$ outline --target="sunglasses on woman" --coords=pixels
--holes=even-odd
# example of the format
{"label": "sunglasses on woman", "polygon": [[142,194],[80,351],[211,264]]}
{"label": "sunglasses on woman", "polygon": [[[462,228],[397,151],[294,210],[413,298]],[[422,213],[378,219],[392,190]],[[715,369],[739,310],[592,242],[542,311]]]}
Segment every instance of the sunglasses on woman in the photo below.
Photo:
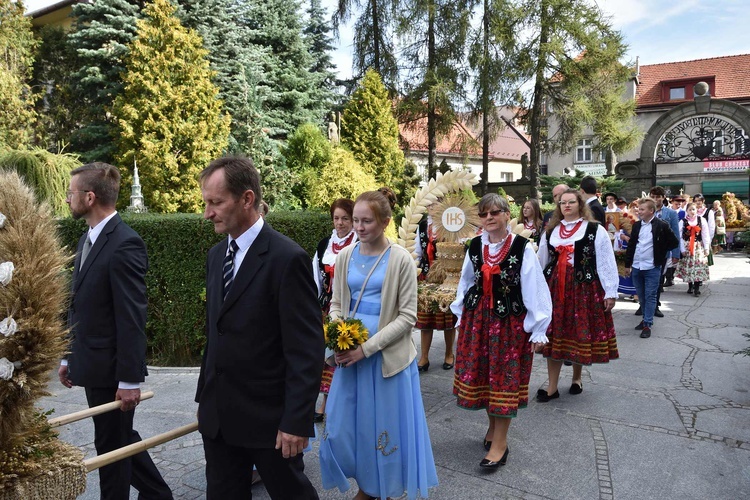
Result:
{"label": "sunglasses on woman", "polygon": [[479,218],[485,218],[489,215],[493,216],[491,217],[496,217],[501,213],[505,212],[505,210],[501,210],[499,209],[497,210],[491,210],[486,212],[482,212],[478,213]]}

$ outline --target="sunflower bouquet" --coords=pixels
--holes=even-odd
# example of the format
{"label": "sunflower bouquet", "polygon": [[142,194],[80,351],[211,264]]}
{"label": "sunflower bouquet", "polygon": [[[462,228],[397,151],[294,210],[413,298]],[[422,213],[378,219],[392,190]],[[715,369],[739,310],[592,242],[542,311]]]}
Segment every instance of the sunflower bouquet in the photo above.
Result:
{"label": "sunflower bouquet", "polygon": [[329,321],[324,325],[325,343],[326,347],[331,350],[337,352],[341,352],[355,348],[365,342],[368,338],[368,332],[361,320],[349,318],[350,319]]}

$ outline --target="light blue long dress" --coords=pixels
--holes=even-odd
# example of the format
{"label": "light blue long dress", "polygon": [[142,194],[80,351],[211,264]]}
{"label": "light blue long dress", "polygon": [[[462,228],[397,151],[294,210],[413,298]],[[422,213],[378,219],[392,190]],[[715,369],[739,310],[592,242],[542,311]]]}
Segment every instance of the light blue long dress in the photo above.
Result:
{"label": "light blue long dress", "polygon": [[[322,482],[324,489],[337,487],[343,492],[350,488],[348,478],[355,478],[361,490],[370,495],[381,498],[402,496],[405,491],[409,499],[427,496],[427,488],[437,486],[437,477],[423,405],[416,359],[404,370],[390,378],[384,378],[382,372],[382,354],[379,352],[349,367],[336,370],[329,395],[325,425],[320,444],[320,459]],[[355,317],[363,321],[371,337],[377,334],[381,300],[381,293],[390,249],[369,279]],[[352,293],[350,308],[354,306],[365,278],[378,256],[360,255],[358,247],[353,250],[346,281]]]}

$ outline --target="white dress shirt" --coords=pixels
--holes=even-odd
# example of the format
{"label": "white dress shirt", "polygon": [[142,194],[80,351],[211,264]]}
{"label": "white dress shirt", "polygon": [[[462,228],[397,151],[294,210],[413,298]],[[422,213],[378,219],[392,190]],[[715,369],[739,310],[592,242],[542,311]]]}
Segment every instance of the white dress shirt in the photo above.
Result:
{"label": "white dress shirt", "polygon": [[638,237],[638,241],[635,249],[632,267],[642,271],[646,271],[654,268],[653,229],[652,221],[657,216],[653,216],[648,222],[641,220],[641,225]]}

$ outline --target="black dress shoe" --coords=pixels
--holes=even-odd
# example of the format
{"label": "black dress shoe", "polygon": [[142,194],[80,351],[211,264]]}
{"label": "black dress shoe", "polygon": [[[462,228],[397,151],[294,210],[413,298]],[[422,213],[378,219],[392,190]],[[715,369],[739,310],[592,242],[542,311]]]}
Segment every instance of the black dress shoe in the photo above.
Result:
{"label": "black dress shoe", "polygon": [[689,294],[693,293],[693,283],[689,283],[688,289],[687,292]]}
{"label": "black dress shoe", "polygon": [[425,365],[419,366],[418,364],[418,372],[427,372],[429,368],[430,364],[428,361]]}
{"label": "black dress shoe", "polygon": [[649,327],[644,327],[641,332],[640,337],[641,338],[649,338],[651,335],[651,328]]}
{"label": "black dress shoe", "polygon": [[674,281],[672,280],[666,280],[663,286],[666,287],[670,287],[674,286]]}
{"label": "black dress shoe", "polygon": [[583,393],[582,382],[580,383],[573,382],[569,390],[569,393],[573,395],[577,395]]}
{"label": "black dress shoe", "polygon": [[496,461],[492,461],[485,458],[480,461],[480,467],[485,468],[492,469],[496,469],[500,466],[504,466],[507,462],[507,460],[509,453],[509,447],[506,447],[506,450],[500,460]]}
{"label": "black dress shoe", "polygon": [[560,397],[558,389],[553,394],[549,395],[546,390],[537,394],[537,401],[540,402],[545,403],[553,399],[556,399]]}
{"label": "black dress shoe", "polygon": [[450,363],[444,362],[442,366],[442,369],[445,370],[449,370],[454,368],[454,363]]}
{"label": "black dress shoe", "polygon": [[324,413],[315,412],[313,421],[316,423],[323,422],[325,415]]}
{"label": "black dress shoe", "polygon": [[642,306],[638,306],[640,307],[635,311],[634,315],[642,315]]}
{"label": "black dress shoe", "polygon": [[645,326],[643,321],[642,321],[633,329],[638,330],[643,330]]}
{"label": "black dress shoe", "polygon": [[654,315],[656,317],[663,318],[664,316],[664,314],[657,308],[656,310],[655,308]]}
{"label": "black dress shoe", "polygon": [[566,360],[562,363],[566,366],[572,366],[573,363],[571,361],[567,360]]}

